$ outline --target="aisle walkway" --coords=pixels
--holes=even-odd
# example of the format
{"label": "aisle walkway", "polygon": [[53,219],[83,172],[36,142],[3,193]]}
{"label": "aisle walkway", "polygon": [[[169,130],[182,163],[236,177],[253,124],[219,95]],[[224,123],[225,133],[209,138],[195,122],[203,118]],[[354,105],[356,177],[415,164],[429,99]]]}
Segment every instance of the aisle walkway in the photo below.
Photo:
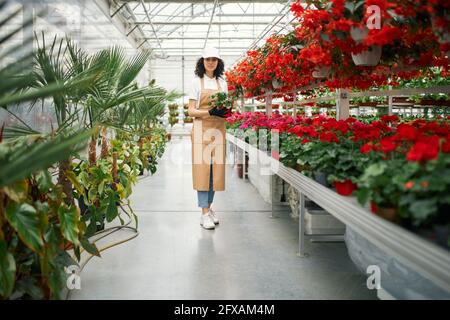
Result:
{"label": "aisle walkway", "polygon": [[[232,168],[227,169],[226,186],[227,190],[216,194],[215,208],[221,220],[220,226],[212,231],[202,229],[199,225],[199,211],[196,205],[196,194],[192,189],[190,159],[191,153],[189,139],[172,140],[158,167],[158,172],[153,176],[142,179],[135,187],[132,199],[133,207],[139,218],[139,236],[133,240],[104,252],[101,259],[95,258],[88,263],[81,275],[81,289],[71,292],[71,299],[375,299],[376,293],[366,288],[366,278],[358,272],[348,257],[344,243],[308,243],[307,248],[311,255],[307,258],[297,257],[298,225],[286,214],[274,219],[269,218],[271,206],[264,202],[252,185],[238,178]],[[103,241],[100,246],[128,237],[131,233],[127,231],[121,231]]]}

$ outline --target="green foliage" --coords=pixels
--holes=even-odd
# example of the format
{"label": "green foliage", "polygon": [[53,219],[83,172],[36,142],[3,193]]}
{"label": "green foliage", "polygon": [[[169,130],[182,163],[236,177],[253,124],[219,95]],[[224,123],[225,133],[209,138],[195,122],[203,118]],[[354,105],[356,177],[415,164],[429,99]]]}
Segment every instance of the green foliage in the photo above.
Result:
{"label": "green foliage", "polygon": [[210,105],[210,106],[214,107],[231,109],[233,106],[235,102],[236,98],[233,96],[231,96],[224,92],[217,92],[217,93],[211,96]]}
{"label": "green foliage", "polygon": [[[0,233],[0,299],[60,299],[67,277],[63,267],[75,264],[79,261],[81,248],[92,254],[99,256],[99,251],[89,239],[96,231],[97,224],[118,218],[123,222],[117,206],[129,197],[143,161],[143,151],[154,156],[148,165],[149,170],[155,173],[157,160],[164,150],[165,132],[157,126],[166,102],[176,98],[178,94],[157,87],[153,81],[143,88],[137,86],[135,79],[148,59],[148,53],[141,53],[127,60],[123,49],[117,47],[103,50],[92,56],[79,48],[67,38],[59,40],[55,37],[47,44],[43,34],[41,40],[36,37],[37,49],[35,54],[28,53],[11,63],[4,63],[5,54],[0,55],[0,75],[3,80],[0,85],[0,106],[20,120],[21,126],[5,128],[5,134],[0,134]],[[117,165],[118,177],[114,179],[111,152],[91,165],[77,153],[83,151],[89,137],[97,141],[98,126],[106,126],[115,130],[116,134],[139,135],[151,140],[143,149],[132,139],[124,139],[114,151],[119,154]],[[29,127],[10,106],[17,107],[19,103],[30,102],[26,107],[31,111],[50,97],[57,125],[51,132],[40,132]],[[75,202],[69,200],[74,196],[79,199],[82,194],[88,206],[88,213],[82,216]],[[19,28],[0,40],[0,45],[21,29]],[[51,179],[56,168],[58,175],[58,181]],[[17,13],[0,21],[0,26]],[[74,258],[67,252],[73,248]]]}

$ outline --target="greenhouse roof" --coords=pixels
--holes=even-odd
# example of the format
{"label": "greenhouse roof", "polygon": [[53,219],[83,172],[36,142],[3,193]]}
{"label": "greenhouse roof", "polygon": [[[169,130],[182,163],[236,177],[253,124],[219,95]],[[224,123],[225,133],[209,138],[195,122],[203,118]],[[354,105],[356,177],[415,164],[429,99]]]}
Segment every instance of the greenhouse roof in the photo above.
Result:
{"label": "greenhouse roof", "polygon": [[127,20],[133,30],[140,34],[141,45],[152,49],[155,57],[199,55],[205,46],[217,46],[222,54],[238,56],[245,53],[250,47],[254,46],[274,32],[280,32],[288,27],[293,18],[289,10],[291,1],[191,1],[134,1],[112,1],[111,15],[119,14]]}

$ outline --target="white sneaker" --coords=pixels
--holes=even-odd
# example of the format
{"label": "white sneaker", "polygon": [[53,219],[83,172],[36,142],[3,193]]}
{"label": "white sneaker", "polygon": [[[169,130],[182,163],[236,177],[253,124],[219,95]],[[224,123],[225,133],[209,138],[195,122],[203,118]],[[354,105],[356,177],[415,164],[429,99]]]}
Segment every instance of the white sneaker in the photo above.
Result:
{"label": "white sneaker", "polygon": [[210,214],[201,214],[200,223],[201,226],[206,229],[214,229],[215,227],[215,225],[213,221],[209,215]]}
{"label": "white sneaker", "polygon": [[209,209],[209,213],[208,214],[211,218],[213,220],[214,224],[219,224],[219,221],[217,216],[215,212],[211,209]]}

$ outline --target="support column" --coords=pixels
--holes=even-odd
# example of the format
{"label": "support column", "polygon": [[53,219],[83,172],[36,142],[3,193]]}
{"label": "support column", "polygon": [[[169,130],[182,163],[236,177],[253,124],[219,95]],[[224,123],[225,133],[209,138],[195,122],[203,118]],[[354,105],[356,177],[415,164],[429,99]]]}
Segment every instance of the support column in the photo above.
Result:
{"label": "support column", "polygon": [[344,89],[337,89],[336,108],[336,116],[337,120],[344,120],[348,118],[349,116],[349,105],[348,90]]}
{"label": "support column", "polygon": [[293,116],[296,117],[297,115],[297,107],[296,102],[297,98],[297,94],[296,91],[293,95]]}
{"label": "support column", "polygon": [[268,117],[271,117],[272,115],[272,92],[270,91],[266,93],[266,113]]}

